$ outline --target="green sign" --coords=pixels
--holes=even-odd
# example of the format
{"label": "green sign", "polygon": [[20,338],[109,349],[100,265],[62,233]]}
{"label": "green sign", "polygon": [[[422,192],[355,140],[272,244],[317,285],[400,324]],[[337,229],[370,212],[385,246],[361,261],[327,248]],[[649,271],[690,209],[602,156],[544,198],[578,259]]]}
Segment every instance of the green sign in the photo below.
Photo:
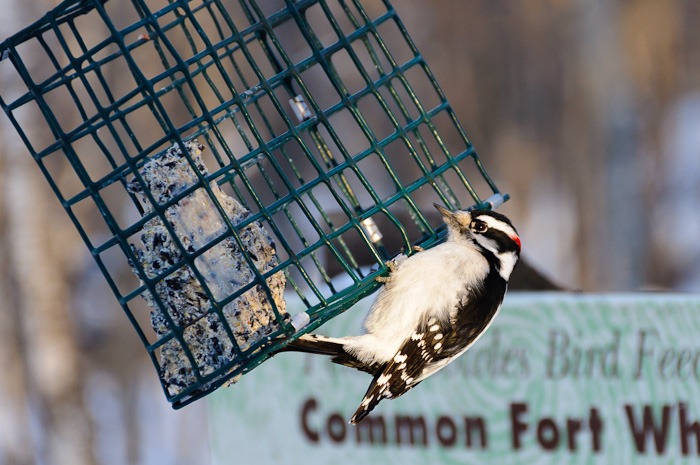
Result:
{"label": "green sign", "polygon": [[[700,297],[662,294],[599,295],[511,293],[492,327],[465,355],[397,400],[384,400],[358,427],[347,424],[371,380],[371,376],[332,364],[324,357],[300,354],[280,354],[241,379],[238,384],[210,395],[209,405],[213,462],[218,465],[245,463],[326,464],[393,463],[399,464],[452,463],[536,464],[583,463],[697,463],[700,458]],[[320,328],[320,333],[335,336],[358,333],[371,298]]]}

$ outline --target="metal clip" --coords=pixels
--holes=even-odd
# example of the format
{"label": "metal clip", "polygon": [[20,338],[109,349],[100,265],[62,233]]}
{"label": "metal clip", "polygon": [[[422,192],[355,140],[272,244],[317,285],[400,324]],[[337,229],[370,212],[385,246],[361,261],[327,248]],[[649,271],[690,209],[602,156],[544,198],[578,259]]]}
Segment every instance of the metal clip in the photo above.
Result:
{"label": "metal clip", "polygon": [[372,218],[367,218],[361,221],[361,225],[366,234],[368,235],[372,243],[377,243],[381,241],[383,237],[378,227],[375,222]]}
{"label": "metal clip", "polygon": [[300,123],[309,119],[313,116],[306,103],[302,95],[298,95],[288,101],[295,115]]}
{"label": "metal clip", "polygon": [[310,320],[310,316],[305,312],[295,314],[292,318],[291,323],[295,330],[296,333],[309,324]]}
{"label": "metal clip", "polygon": [[501,206],[508,198],[508,194],[504,195],[500,193],[496,193],[486,199],[483,203],[489,205],[491,210],[494,210]]}
{"label": "metal clip", "polygon": [[487,209],[494,210],[501,206],[503,203],[509,199],[509,195],[507,194],[496,193],[491,196],[483,201],[473,206],[468,208],[467,211],[480,210]]}

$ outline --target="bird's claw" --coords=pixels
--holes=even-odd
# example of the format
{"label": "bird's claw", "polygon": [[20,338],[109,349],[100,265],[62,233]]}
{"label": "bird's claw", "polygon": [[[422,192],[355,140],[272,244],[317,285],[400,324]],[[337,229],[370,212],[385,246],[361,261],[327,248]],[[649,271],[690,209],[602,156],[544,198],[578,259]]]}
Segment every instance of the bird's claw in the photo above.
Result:
{"label": "bird's claw", "polygon": [[397,270],[401,262],[408,258],[405,254],[400,254],[394,258],[385,262],[385,266],[389,269],[389,276],[379,276],[374,279],[378,282],[383,283],[388,282],[391,278],[391,274]]}
{"label": "bird's claw", "polygon": [[394,272],[395,272],[398,267],[398,263],[394,260],[396,259],[393,259],[386,262],[385,263],[385,264],[389,270],[389,272],[390,274]]}

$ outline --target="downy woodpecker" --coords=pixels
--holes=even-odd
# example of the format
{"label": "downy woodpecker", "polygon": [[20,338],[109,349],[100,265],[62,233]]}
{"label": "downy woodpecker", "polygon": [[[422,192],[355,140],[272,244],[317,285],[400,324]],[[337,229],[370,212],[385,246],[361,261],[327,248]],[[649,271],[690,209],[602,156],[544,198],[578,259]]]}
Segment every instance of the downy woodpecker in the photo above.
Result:
{"label": "downy woodpecker", "polygon": [[521,243],[516,230],[508,218],[492,211],[451,211],[436,204],[449,231],[446,242],[408,257],[403,255],[389,263],[390,273],[364,321],[365,335],[334,338],[313,334],[303,335],[284,349],[331,356],[333,362],[370,373],[374,377],[359,407],[349,422],[354,424],[362,420],[382,399],[399,397],[467,351],[488,328],[499,311],[511,273],[519,258]]}

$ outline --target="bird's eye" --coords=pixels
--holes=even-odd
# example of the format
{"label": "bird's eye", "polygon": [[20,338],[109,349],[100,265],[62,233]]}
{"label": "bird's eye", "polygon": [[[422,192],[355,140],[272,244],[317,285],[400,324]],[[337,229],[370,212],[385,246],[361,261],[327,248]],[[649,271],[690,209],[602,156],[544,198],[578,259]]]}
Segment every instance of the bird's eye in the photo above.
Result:
{"label": "bird's eye", "polygon": [[485,222],[478,220],[476,220],[471,223],[471,228],[474,232],[479,233],[484,233],[488,228],[487,224]]}

